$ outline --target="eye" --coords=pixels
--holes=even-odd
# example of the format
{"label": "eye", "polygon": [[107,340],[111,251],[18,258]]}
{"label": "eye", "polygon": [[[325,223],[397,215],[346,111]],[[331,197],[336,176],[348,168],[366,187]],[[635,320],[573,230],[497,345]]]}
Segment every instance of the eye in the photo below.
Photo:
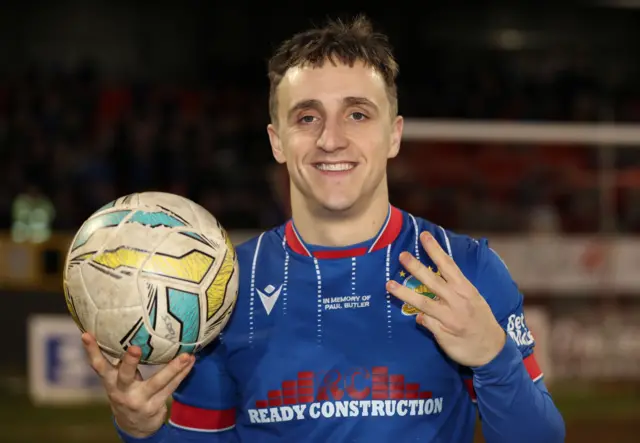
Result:
{"label": "eye", "polygon": [[316,117],[315,117],[311,115],[306,115],[302,117],[299,120],[300,123],[304,123],[307,124],[312,123],[314,122]]}
{"label": "eye", "polygon": [[364,114],[361,112],[354,112],[351,114],[351,118],[356,121],[362,121],[367,119],[368,117]]}

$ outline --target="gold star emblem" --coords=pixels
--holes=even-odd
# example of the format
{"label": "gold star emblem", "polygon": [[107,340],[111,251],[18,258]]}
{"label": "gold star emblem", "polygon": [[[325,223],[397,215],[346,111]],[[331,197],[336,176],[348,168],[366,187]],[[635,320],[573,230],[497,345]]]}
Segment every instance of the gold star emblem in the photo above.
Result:
{"label": "gold star emblem", "polygon": [[407,274],[403,271],[400,271],[400,277],[405,277],[406,275]]}

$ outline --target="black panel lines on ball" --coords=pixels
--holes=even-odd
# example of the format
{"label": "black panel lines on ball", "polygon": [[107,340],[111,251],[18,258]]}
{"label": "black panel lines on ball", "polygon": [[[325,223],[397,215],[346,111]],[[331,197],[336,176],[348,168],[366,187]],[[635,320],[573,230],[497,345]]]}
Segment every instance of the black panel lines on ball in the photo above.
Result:
{"label": "black panel lines on ball", "polygon": [[[232,281],[234,273],[235,273],[235,266],[232,268],[228,278],[227,277],[226,281],[224,285],[223,296],[222,306],[226,300],[227,296],[228,288],[229,283]],[[219,309],[214,312],[212,312],[209,316],[208,314],[207,320],[209,320],[219,312]],[[215,282],[215,277],[213,281],[211,287]],[[225,256],[226,258],[226,254],[230,252],[229,251],[225,252]]]}
{"label": "black panel lines on ball", "polygon": [[156,299],[157,297],[158,288],[154,285],[151,284],[147,282],[148,292],[148,296],[149,300],[147,306],[147,310],[149,311],[150,310],[152,305]]}
{"label": "black panel lines on ball", "polygon": [[116,273],[103,268],[99,265],[93,262],[89,262],[88,265],[101,272],[109,276],[117,279],[121,279],[123,277],[122,276]]}
{"label": "black panel lines on ball", "polygon": [[126,343],[132,335],[134,335],[135,331],[140,327],[143,320],[142,318],[139,318],[135,324],[133,326],[125,335],[120,341],[120,344],[123,345],[125,350],[127,349],[128,345],[125,345],[125,341]]}
{"label": "black panel lines on ball", "polygon": [[66,283],[64,283],[63,287],[65,299],[67,306],[68,310],[76,324],[82,332],[86,332],[86,330],[83,326],[81,322],[77,313],[77,308],[76,310],[74,299]]}
{"label": "black panel lines on ball", "polygon": [[235,305],[235,303],[232,303],[219,317],[217,320],[207,327],[206,332],[205,330],[205,335],[208,335],[224,321],[232,312]]}
{"label": "black panel lines on ball", "polygon": [[82,324],[77,313],[77,311],[73,297],[69,296],[69,301],[74,313],[74,317],[77,322],[79,328],[83,333],[87,331],[86,330]]}
{"label": "black panel lines on ball", "polygon": [[165,338],[176,341],[182,342],[183,333],[184,327],[182,320],[171,312],[171,307],[170,292],[170,288],[167,288],[166,293],[166,301],[167,311],[170,316],[179,324],[179,331],[177,341],[176,338],[176,333],[172,326],[170,322],[166,321],[166,325],[167,331]]}
{"label": "black panel lines on ball", "polygon": [[149,321],[153,330],[157,329],[156,328],[157,320],[157,290],[156,290],[154,295],[147,308],[147,311],[149,315]]}
{"label": "black panel lines on ball", "polygon": [[125,205],[129,203],[135,194],[135,193],[133,194],[129,194],[123,197],[122,198],[122,202],[121,204]]}
{"label": "black panel lines on ball", "polygon": [[[198,249],[192,249],[187,252],[181,255],[173,255],[166,253],[156,252],[151,255],[162,256],[179,260],[183,259],[193,253],[198,253],[205,256],[209,258],[214,262],[216,258],[209,254]],[[113,249],[106,249],[99,255],[103,255],[117,252],[120,250],[127,250],[134,251],[147,254],[151,254],[151,252],[147,250],[142,249],[128,246],[119,246]],[[120,266],[126,266],[125,264]]]}
{"label": "black panel lines on ball", "polygon": [[[213,256],[198,249],[193,249],[181,255],[174,255],[158,252],[152,253],[148,251],[127,246],[119,246],[114,249],[105,250],[95,258],[91,263],[95,263],[114,272],[122,272],[121,269],[132,269],[139,270],[146,275],[153,275],[190,283],[201,284],[214,265],[216,260]],[[135,252],[146,255],[143,257],[133,258],[129,257],[125,259],[130,263],[123,263],[124,258],[117,258],[114,260],[107,260],[103,257],[110,255],[115,254],[122,250]],[[154,263],[158,264],[158,257],[171,259],[177,262],[177,266],[167,266],[160,263],[158,266],[165,268],[161,271],[154,270]],[[180,262],[195,254],[194,260],[190,263],[184,264]],[[197,269],[197,275],[193,275],[193,269]],[[203,261],[203,256],[210,260]]]}
{"label": "black panel lines on ball", "polygon": [[179,234],[188,237],[208,246],[214,248],[212,241],[200,234],[194,233],[192,232],[178,231]]}
{"label": "black panel lines on ball", "polygon": [[92,237],[98,232],[111,228],[117,227],[132,211],[124,209],[124,210],[114,211],[97,215],[88,220],[80,229],[71,247],[71,251],[74,251],[87,244]]}
{"label": "black panel lines on ball", "polygon": [[[148,361],[154,349],[154,348],[151,344],[152,335],[145,325],[142,317],[140,317],[133,327],[127,333],[120,342],[120,343],[126,351],[129,346],[136,346],[140,347],[142,353],[141,357],[141,361]],[[152,302],[149,311],[149,320],[152,330],[155,330],[157,315],[157,296]]]}
{"label": "black panel lines on ball", "polygon": [[114,253],[120,250],[129,250],[144,253],[149,253],[149,251],[147,250],[142,249],[129,246],[119,246],[112,249],[105,249],[102,251],[100,255],[102,255],[110,253]]}
{"label": "black panel lines on ball", "polygon": [[160,208],[174,217],[185,224],[185,226],[189,227],[193,226],[185,219],[173,211],[165,207],[160,205],[155,205]]}
{"label": "black panel lines on ball", "polygon": [[68,263],[79,264],[80,264],[88,259],[93,257],[96,253],[98,251],[90,251],[69,259]]}

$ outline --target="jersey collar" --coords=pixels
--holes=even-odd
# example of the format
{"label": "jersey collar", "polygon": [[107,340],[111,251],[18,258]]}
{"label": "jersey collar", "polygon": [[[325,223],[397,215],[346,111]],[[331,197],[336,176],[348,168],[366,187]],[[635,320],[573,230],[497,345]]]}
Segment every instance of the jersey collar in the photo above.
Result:
{"label": "jersey collar", "polygon": [[395,241],[402,229],[403,221],[402,211],[390,205],[390,209],[384,224],[377,236],[371,241],[353,247],[317,250],[311,252],[312,248],[304,243],[291,220],[286,223],[285,230],[285,239],[290,249],[299,254],[320,259],[334,259],[360,256],[386,247]]}

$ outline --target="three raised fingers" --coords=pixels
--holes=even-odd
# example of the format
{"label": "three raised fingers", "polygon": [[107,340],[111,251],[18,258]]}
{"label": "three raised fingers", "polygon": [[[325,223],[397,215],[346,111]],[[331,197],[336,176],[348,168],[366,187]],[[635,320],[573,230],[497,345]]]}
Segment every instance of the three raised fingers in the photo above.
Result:
{"label": "three raised fingers", "polygon": [[196,358],[192,358],[190,363],[188,364],[170,380],[168,384],[156,394],[151,400],[156,401],[159,403],[165,402],[176,390],[182,382],[188,375],[193,367]]}
{"label": "three raised fingers", "polygon": [[145,382],[145,386],[146,394],[150,397],[154,396],[164,390],[168,389],[169,385],[177,379],[176,388],[179,383],[186,375],[183,371],[190,368],[195,361],[195,357],[193,355],[184,353],[175,358],[164,367],[147,380]]}
{"label": "three raised fingers", "polygon": [[122,390],[127,389],[136,379],[138,365],[142,354],[141,349],[137,346],[132,346],[127,349],[118,366],[117,382],[117,387]]}
{"label": "three raised fingers", "polygon": [[401,263],[405,269],[419,281],[423,284],[428,286],[431,291],[441,299],[447,299],[447,285],[445,281],[430,269],[428,268],[408,252],[402,252],[399,258]]}
{"label": "three raised fingers", "polygon": [[419,236],[423,247],[438,269],[443,278],[448,282],[455,281],[459,281],[466,278],[462,272],[448,253],[444,251],[437,240],[433,236],[431,233],[425,231]]}
{"label": "three raised fingers", "polygon": [[116,368],[108,361],[102,353],[96,340],[91,334],[84,332],[81,338],[91,366],[98,375],[103,379],[105,379],[115,372]]}
{"label": "three raised fingers", "polygon": [[386,289],[397,298],[414,307],[420,311],[441,321],[443,321],[447,313],[446,307],[440,302],[418,293],[409,288],[394,281],[390,280],[387,284]]}

